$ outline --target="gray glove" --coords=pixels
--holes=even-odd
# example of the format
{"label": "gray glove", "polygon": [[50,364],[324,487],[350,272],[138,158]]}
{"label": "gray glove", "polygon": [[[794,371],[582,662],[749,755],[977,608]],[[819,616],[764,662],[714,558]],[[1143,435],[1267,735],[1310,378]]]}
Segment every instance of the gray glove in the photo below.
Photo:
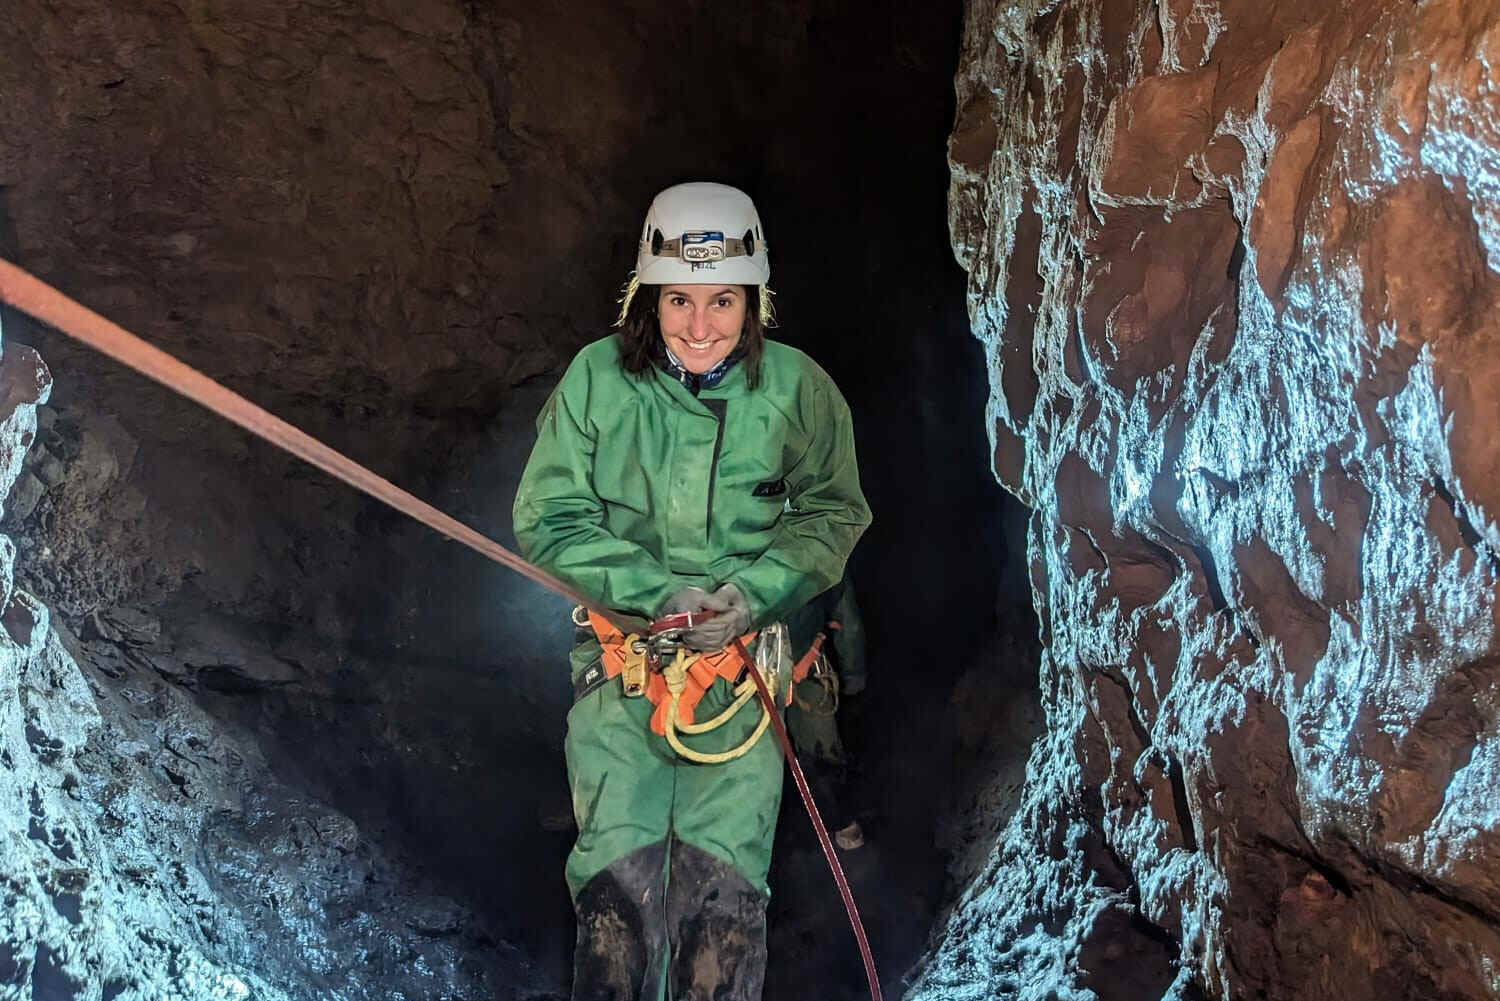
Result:
{"label": "gray glove", "polygon": [[692,649],[700,651],[716,651],[722,649],[735,638],[749,630],[750,614],[746,599],[733,584],[724,584],[710,595],[704,595],[701,607],[720,613],[713,618],[684,633],[683,642]]}
{"label": "gray glove", "polygon": [[673,594],[662,606],[655,617],[660,618],[670,615],[688,612],[697,612],[707,607],[710,600],[710,595],[702,589],[697,587],[686,587]]}

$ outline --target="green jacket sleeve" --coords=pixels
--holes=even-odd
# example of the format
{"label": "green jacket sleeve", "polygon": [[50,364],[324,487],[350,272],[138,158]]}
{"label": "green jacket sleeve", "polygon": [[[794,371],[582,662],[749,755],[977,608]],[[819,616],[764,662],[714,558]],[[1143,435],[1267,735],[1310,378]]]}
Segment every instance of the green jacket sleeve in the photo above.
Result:
{"label": "green jacket sleeve", "polygon": [[871,513],[860,487],[850,410],[837,389],[820,370],[807,398],[803,419],[812,432],[808,449],[786,477],[788,483],[787,506],[772,544],[752,564],[728,578],[748,599],[753,624],[759,626],[783,618],[841,580],[853,546],[871,522]]}
{"label": "green jacket sleeve", "polygon": [[670,573],[642,546],[609,533],[604,527],[604,506],[593,487],[592,474],[597,438],[586,422],[590,378],[586,365],[576,360],[542,409],[537,421],[538,437],[520,481],[513,507],[513,526],[523,556],[567,583],[580,593],[608,608],[651,617],[679,586]]}

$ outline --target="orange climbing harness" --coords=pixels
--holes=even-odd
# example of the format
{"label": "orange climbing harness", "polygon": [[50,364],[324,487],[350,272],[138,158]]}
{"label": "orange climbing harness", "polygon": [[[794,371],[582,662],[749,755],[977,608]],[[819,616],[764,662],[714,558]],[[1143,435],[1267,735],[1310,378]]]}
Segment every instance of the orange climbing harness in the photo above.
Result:
{"label": "orange climbing harness", "polygon": [[[644,695],[655,708],[650,725],[655,734],[664,736],[669,694],[664,674],[659,670],[647,670],[648,641],[637,633],[628,634],[596,612],[588,611],[587,621],[602,647],[602,664],[605,680],[625,675],[623,683],[626,696]],[[744,675],[748,665],[732,647],[715,652],[699,655],[686,670],[685,688],[678,696],[678,726],[693,726],[696,707],[716,679],[722,678],[735,686]],[[756,635],[753,631],[740,638],[746,644],[753,640]],[[575,625],[580,623],[575,611]]]}
{"label": "orange climbing harness", "polygon": [[818,660],[822,654],[822,648],[827,636],[824,632],[819,632],[802,658],[798,660],[793,669],[792,678],[794,684],[804,681],[808,676],[813,666]]}
{"label": "orange climbing harness", "polygon": [[[825,630],[817,633],[808,649],[792,669],[792,685],[789,695],[789,705],[795,704],[799,710],[810,715],[829,719],[837,714],[840,702],[840,677],[831,669],[823,650],[829,632],[843,629],[838,621],[830,619],[826,624]],[[809,678],[814,679],[822,688],[822,697],[815,703],[802,692],[801,684]]]}
{"label": "orange climbing harness", "polygon": [[800,659],[795,664],[792,673],[793,684],[799,683],[806,679],[814,666],[822,655],[828,632],[841,630],[842,626],[838,621],[830,619],[827,623],[824,630],[817,633],[808,649]]}
{"label": "orange climbing harness", "polygon": [[[584,598],[567,585],[473,529],[442,512],[225,387],[76,302],[8,261],[0,259],[0,300],[158,382],[378,500],[585,608],[609,622],[618,617]],[[837,884],[859,947],[872,1000],[882,1001],[880,985],[865,932],[847,882],[767,685],[740,638],[731,643],[753,681]]]}

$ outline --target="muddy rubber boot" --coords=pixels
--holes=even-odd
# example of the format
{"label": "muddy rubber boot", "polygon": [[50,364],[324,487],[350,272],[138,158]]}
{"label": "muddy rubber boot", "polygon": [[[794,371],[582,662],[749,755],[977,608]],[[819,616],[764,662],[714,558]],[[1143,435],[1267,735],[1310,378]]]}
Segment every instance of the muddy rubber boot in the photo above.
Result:
{"label": "muddy rubber boot", "polygon": [[766,912],[768,897],[750,884],[734,867],[695,847],[674,839],[671,848],[671,864],[667,898],[667,922],[674,945],[670,976],[672,1001],[761,1001],[766,961]]}
{"label": "muddy rubber boot", "polygon": [[663,997],[666,948],[664,927],[666,842],[659,842],[631,852],[603,869],[584,886],[575,899],[578,935],[575,956],[572,1001],[660,1001]]}

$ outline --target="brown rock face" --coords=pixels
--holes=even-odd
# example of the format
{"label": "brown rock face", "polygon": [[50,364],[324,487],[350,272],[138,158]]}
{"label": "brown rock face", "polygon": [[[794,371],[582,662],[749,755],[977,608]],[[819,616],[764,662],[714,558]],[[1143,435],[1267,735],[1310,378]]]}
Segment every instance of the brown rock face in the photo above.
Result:
{"label": "brown rock face", "polygon": [[1496,582],[1500,575],[1500,321],[1500,2],[1474,0],[1397,3],[1075,0],[1012,3],[970,2],[950,156],[952,245],[969,274],[971,323],[990,353],[995,473],[1033,509],[1030,542],[1049,732],[1035,747],[1023,803],[959,905],[912,998],[1500,998],[1500,648],[1496,641]]}
{"label": "brown rock face", "polygon": [[[549,343],[575,336],[560,307],[579,291],[575,275],[562,275],[521,295],[513,278],[541,266],[556,244],[526,225],[537,179],[555,169],[547,152],[499,151],[495,112],[479,53],[506,74],[521,55],[499,48],[500,17],[469,19],[457,3],[305,4],[41,3],[21,0],[0,19],[0,252],[258,402],[389,473],[432,467],[450,426],[556,360]],[[359,533],[326,525],[353,522],[357,502],[158,389],[60,338],[55,343],[17,318],[11,335],[39,342],[64,380],[57,399],[65,419],[48,448],[70,468],[69,482],[45,497],[31,585],[68,612],[169,592],[194,575],[222,603],[318,620],[329,634],[349,631],[333,601],[295,595],[277,568],[307,563],[311,594],[324,590],[361,547]],[[588,204],[579,184],[546,217],[564,229],[581,229]],[[322,523],[315,533],[297,527],[312,513]]]}

